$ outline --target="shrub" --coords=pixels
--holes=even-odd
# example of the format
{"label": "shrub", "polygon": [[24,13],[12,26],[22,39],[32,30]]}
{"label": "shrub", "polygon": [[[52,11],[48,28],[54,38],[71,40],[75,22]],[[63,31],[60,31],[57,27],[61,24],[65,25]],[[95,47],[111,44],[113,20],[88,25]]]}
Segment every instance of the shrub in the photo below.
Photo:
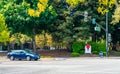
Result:
{"label": "shrub", "polygon": [[106,52],[103,52],[103,55],[106,56]]}
{"label": "shrub", "polygon": [[80,54],[76,52],[74,52],[70,55],[72,55],[72,57],[76,57],[80,56]]}
{"label": "shrub", "polygon": [[84,50],[80,50],[80,54],[84,54],[85,51]]}
{"label": "shrub", "polygon": [[106,47],[105,42],[89,42],[90,46],[91,44],[92,49],[92,53],[95,54],[99,54],[100,51],[104,52],[104,55],[106,51]]}
{"label": "shrub", "polygon": [[98,44],[100,46],[98,47],[100,51],[105,52],[106,52],[106,44],[107,43],[103,42]]}
{"label": "shrub", "polygon": [[84,49],[85,43],[83,42],[76,42],[72,44],[72,46],[73,52],[77,52],[78,54],[80,51],[80,50]]}
{"label": "shrub", "polygon": [[99,54],[99,52],[97,51],[93,51],[92,54]]}
{"label": "shrub", "polygon": [[80,50],[80,46],[78,42],[76,42],[72,44],[72,46],[73,52],[74,52],[78,53]]}

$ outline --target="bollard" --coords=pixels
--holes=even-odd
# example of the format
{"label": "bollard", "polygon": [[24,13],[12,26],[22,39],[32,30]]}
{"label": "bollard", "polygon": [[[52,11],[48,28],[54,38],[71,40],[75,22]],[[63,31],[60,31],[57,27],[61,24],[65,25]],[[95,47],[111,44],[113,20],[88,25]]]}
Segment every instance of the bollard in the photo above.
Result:
{"label": "bollard", "polygon": [[103,55],[103,53],[104,52],[100,51],[99,55],[102,59]]}

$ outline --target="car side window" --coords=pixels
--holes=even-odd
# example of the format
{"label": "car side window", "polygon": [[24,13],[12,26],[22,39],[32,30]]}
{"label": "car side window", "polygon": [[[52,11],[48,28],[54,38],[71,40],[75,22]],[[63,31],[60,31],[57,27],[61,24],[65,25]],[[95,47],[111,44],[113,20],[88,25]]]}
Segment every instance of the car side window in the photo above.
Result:
{"label": "car side window", "polygon": [[22,51],[19,53],[24,54],[24,52]]}
{"label": "car side window", "polygon": [[20,52],[13,52],[17,54]]}

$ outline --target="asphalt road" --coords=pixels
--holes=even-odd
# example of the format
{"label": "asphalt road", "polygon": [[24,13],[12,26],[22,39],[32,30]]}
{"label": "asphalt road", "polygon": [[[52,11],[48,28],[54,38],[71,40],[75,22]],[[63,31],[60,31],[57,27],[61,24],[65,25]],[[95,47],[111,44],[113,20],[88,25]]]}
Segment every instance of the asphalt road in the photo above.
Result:
{"label": "asphalt road", "polygon": [[120,74],[120,58],[56,58],[51,60],[47,60],[31,61],[18,61],[0,60],[0,74]]}

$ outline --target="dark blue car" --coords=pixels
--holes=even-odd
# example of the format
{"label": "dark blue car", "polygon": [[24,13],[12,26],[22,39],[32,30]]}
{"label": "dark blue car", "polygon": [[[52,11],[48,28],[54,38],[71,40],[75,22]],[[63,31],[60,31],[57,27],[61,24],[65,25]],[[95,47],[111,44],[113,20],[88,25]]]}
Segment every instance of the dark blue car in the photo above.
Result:
{"label": "dark blue car", "polygon": [[40,59],[40,56],[39,55],[34,53],[30,51],[24,50],[16,50],[9,52],[7,55],[7,57],[11,60],[15,60],[16,59],[20,60],[25,59],[28,61],[32,60],[36,60]]}

